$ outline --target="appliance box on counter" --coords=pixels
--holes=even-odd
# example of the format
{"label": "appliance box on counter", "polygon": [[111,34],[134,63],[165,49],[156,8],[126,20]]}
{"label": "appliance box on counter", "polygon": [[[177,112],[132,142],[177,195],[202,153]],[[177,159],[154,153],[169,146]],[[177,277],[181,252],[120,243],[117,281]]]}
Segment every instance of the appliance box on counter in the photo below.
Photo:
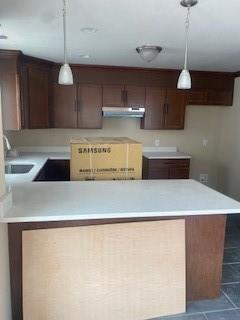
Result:
{"label": "appliance box on counter", "polygon": [[71,140],[71,154],[70,167],[71,179],[76,181],[81,180],[137,180],[142,178],[142,144],[131,139],[123,137],[114,138],[102,137],[92,137],[90,138],[83,138]]}

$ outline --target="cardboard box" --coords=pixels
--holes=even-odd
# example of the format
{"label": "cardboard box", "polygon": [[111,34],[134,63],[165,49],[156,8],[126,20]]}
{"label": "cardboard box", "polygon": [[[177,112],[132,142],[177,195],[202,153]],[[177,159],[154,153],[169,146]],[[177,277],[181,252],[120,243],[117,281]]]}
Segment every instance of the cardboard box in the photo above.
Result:
{"label": "cardboard box", "polygon": [[71,180],[136,180],[142,178],[142,144],[131,139],[122,137],[118,138],[113,138],[101,137],[99,138],[83,138],[71,141],[71,157],[70,166]]}

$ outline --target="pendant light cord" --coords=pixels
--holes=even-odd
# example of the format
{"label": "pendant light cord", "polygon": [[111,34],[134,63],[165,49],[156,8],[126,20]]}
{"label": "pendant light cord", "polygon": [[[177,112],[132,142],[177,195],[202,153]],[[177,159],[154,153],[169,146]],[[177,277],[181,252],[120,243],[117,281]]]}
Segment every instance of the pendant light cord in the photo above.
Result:
{"label": "pendant light cord", "polygon": [[63,28],[64,44],[64,64],[67,64],[67,45],[66,30],[66,0],[63,0]]}
{"label": "pendant light cord", "polygon": [[186,21],[185,23],[186,27],[186,31],[185,48],[185,56],[184,65],[184,69],[187,70],[188,54],[188,46],[189,34],[190,18],[190,8],[192,7],[188,6],[187,11],[188,9],[187,14]]}

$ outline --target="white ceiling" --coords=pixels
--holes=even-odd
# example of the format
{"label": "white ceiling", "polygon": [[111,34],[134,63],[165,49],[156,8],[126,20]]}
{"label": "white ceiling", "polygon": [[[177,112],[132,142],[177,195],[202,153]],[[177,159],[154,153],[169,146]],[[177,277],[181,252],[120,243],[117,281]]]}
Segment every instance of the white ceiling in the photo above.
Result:
{"label": "white ceiling", "polygon": [[[69,59],[71,63],[129,66],[171,68],[181,68],[183,63],[184,39],[184,33],[186,10],[179,5],[179,0],[68,0],[68,43]],[[201,70],[234,71],[240,70],[240,0],[199,0],[199,4],[192,9],[191,17],[190,46],[190,69]],[[34,56],[49,59],[58,62],[62,62],[62,0],[0,0],[0,22],[2,26],[0,33],[8,35],[9,40],[0,40],[0,48],[21,49],[24,53]],[[149,64],[141,60],[135,51],[136,47],[145,44],[154,44],[162,46],[164,50],[155,61]],[[85,27],[93,27],[98,29],[98,33],[84,33],[79,30]],[[90,54],[90,60],[78,57],[83,54]]]}

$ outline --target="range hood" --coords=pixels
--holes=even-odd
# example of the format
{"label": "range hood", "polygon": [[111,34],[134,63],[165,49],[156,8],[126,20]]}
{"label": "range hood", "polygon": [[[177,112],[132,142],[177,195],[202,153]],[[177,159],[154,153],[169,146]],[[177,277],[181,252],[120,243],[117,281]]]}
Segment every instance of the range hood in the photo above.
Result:
{"label": "range hood", "polygon": [[114,118],[112,117],[123,118],[141,118],[144,116],[145,112],[145,108],[141,106],[137,107],[103,107],[102,109],[104,118],[105,117],[109,117]]}

